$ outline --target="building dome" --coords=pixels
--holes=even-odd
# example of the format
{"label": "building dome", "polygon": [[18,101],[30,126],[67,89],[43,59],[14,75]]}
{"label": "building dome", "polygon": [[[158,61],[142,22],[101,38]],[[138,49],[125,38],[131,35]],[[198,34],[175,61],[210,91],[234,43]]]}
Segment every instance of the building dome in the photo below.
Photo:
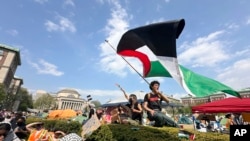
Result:
{"label": "building dome", "polygon": [[58,97],[64,97],[75,98],[79,98],[80,95],[76,90],[72,89],[63,89],[57,92],[57,94]]}

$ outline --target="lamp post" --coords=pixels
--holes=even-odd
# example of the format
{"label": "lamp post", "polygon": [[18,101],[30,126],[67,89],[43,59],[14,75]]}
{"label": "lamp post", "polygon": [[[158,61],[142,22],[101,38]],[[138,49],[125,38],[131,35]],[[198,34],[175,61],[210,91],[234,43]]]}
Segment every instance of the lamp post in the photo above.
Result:
{"label": "lamp post", "polygon": [[87,95],[87,111],[90,111],[90,105],[89,107],[90,103],[90,102],[92,99],[91,95]]}

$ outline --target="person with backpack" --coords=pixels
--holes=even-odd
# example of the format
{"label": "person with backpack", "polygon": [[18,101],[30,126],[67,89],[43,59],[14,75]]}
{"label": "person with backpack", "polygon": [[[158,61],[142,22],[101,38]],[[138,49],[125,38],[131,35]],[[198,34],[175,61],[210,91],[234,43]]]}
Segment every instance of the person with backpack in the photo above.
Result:
{"label": "person with backpack", "polygon": [[155,121],[155,125],[153,126],[160,127],[166,126],[175,127],[179,127],[179,125],[173,120],[169,117],[168,117],[161,111],[162,109],[162,101],[169,103],[169,102],[168,98],[159,91],[159,89],[160,83],[157,81],[152,81],[150,84],[149,89],[150,87],[151,92],[146,94],[144,98],[143,108],[147,111],[147,114],[150,121]]}

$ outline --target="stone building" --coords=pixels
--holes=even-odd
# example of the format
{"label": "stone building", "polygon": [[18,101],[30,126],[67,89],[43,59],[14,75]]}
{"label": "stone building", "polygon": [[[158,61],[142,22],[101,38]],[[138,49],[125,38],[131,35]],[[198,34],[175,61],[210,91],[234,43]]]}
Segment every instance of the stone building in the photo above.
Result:
{"label": "stone building", "polygon": [[[15,80],[14,75],[18,66],[21,65],[21,62],[19,49],[16,49],[12,47],[6,45],[0,44],[0,84],[3,84],[5,92],[7,93],[9,90],[10,86],[13,80],[14,82]],[[19,79],[20,80],[19,87],[21,86],[23,82]],[[18,87],[17,90],[19,89]],[[18,86],[17,84],[16,86]]]}
{"label": "stone building", "polygon": [[17,94],[20,88],[20,87],[23,83],[23,79],[16,76],[14,76],[14,78],[12,80],[8,90],[8,93],[11,93],[15,95]]}
{"label": "stone building", "polygon": [[[46,91],[42,90],[37,90],[35,96],[33,98],[34,101],[38,99],[40,97],[44,95],[49,95],[53,97],[56,101],[56,106],[50,107],[53,109],[59,109],[57,110],[65,109],[80,110],[82,111],[86,109],[87,105],[87,101],[81,98],[80,99],[80,95],[76,90],[67,88],[68,89],[63,89],[59,91],[56,93],[50,93]],[[43,109],[38,109],[41,110],[45,110]]]}
{"label": "stone building", "polygon": [[58,108],[56,109],[68,109],[77,110],[81,110],[85,109],[87,105],[87,101],[81,98],[80,99],[80,95],[76,90],[72,89],[63,89],[59,91],[58,90],[56,97],[58,105]]}
{"label": "stone building", "polygon": [[6,45],[0,44],[0,83],[3,87],[5,94],[7,95],[4,101],[1,102],[1,108],[5,108],[9,110],[15,111],[18,107],[20,102],[19,98],[14,101],[11,100],[11,98],[15,96],[18,92],[20,88],[23,83],[23,79],[16,77],[15,74],[16,70],[19,65],[21,65],[21,61],[19,49],[16,49],[12,47]]}
{"label": "stone building", "polygon": [[[186,106],[190,106],[206,103],[214,101],[221,100],[227,98],[227,94],[222,92],[219,93],[218,93],[208,96],[199,98],[197,97],[182,97],[181,100],[183,105]],[[240,97],[246,98],[250,98],[250,88],[246,88],[246,89],[239,90],[238,93],[242,96]]]}

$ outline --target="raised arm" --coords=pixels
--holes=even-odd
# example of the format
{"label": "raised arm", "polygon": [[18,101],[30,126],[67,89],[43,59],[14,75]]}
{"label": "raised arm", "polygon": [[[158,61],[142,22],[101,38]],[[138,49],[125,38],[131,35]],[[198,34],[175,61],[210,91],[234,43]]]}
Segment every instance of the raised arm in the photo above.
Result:
{"label": "raised arm", "polygon": [[160,88],[156,87],[154,87],[153,86],[152,91],[156,94],[164,101],[168,103],[169,103],[169,99],[167,98],[168,97],[163,94],[158,90]]}
{"label": "raised arm", "polygon": [[32,123],[31,123],[27,125],[26,126],[26,130],[27,128],[28,132],[31,132],[33,130],[34,126],[34,125],[41,124],[41,122],[34,122]]}
{"label": "raised arm", "polygon": [[126,99],[129,100],[129,96],[128,96],[123,88],[118,84],[116,84],[118,87],[123,93]]}

